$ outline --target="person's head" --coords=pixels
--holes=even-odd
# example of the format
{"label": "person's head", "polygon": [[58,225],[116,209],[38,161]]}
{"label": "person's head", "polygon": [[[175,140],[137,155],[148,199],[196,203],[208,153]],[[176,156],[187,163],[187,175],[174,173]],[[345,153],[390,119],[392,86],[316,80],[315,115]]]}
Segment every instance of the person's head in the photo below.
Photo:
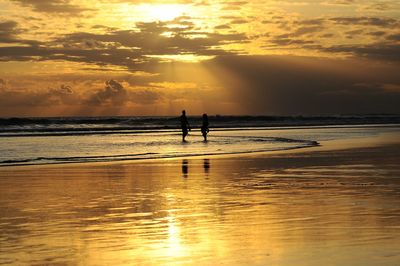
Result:
{"label": "person's head", "polygon": [[185,115],[186,113],[186,111],[184,110],[182,110],[182,115]]}
{"label": "person's head", "polygon": [[207,114],[203,114],[202,118],[203,116],[203,119],[208,119],[208,118]]}

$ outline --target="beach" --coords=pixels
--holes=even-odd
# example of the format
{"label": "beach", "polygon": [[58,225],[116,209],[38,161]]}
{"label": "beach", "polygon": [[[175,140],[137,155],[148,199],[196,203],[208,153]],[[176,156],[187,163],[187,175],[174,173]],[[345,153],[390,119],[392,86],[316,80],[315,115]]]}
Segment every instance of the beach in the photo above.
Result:
{"label": "beach", "polygon": [[68,265],[241,266],[400,266],[400,0],[309,0],[305,1],[215,0],[116,0],[112,1],[66,0],[0,0],[0,266],[7,265]]}
{"label": "beach", "polygon": [[234,265],[397,265],[400,260],[399,246],[400,242],[400,187],[399,174],[400,144],[396,132],[349,139],[321,141],[319,146],[271,152],[174,158],[131,161],[2,167],[0,171],[0,264],[5,265]]}

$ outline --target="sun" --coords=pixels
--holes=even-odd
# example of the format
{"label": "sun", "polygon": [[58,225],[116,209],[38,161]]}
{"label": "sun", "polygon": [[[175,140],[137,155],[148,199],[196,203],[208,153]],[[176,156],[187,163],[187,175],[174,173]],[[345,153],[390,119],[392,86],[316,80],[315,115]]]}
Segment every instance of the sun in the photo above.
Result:
{"label": "sun", "polygon": [[142,4],[138,6],[137,5],[137,9],[146,20],[155,21],[167,21],[172,20],[178,17],[186,14],[188,10],[188,6],[183,4]]}

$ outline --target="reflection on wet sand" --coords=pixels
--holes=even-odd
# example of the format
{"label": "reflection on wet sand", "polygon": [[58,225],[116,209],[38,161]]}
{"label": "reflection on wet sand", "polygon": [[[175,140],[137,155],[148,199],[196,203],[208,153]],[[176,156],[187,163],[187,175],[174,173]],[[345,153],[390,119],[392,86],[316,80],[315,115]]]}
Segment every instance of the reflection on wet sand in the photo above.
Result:
{"label": "reflection on wet sand", "polygon": [[205,175],[207,176],[209,175],[210,167],[210,160],[208,158],[204,158],[206,159],[203,159],[203,166]]}
{"label": "reflection on wet sand", "polygon": [[187,159],[183,159],[182,162],[182,172],[183,178],[187,178],[188,176],[188,169],[189,171],[188,161]]}
{"label": "reflection on wet sand", "polygon": [[400,240],[400,209],[399,150],[385,150],[386,158],[380,157],[383,152],[363,151],[358,153],[347,151],[335,154],[319,154],[303,156],[228,159],[214,160],[211,172],[209,159],[189,159],[146,163],[93,166],[53,167],[10,170],[5,169],[0,172],[0,264],[69,264],[114,265],[123,264],[184,265],[198,264],[211,265],[222,262],[227,265],[394,265],[400,260],[397,244]]}

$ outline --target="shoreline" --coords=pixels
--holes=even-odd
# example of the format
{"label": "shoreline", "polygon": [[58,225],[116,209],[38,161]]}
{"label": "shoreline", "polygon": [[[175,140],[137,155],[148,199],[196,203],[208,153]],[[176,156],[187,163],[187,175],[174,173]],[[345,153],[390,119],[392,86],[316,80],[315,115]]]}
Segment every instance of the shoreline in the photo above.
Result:
{"label": "shoreline", "polygon": [[21,169],[28,170],[31,168],[36,170],[42,168],[55,168],[100,167],[116,165],[154,164],[158,162],[179,162],[184,159],[191,160],[201,160],[205,158],[218,160],[222,160],[226,159],[235,160],[257,158],[265,159],[271,157],[281,156],[300,155],[307,156],[314,153],[323,152],[331,152],[347,150],[358,150],[381,147],[383,149],[394,144],[400,148],[400,140],[397,139],[398,134],[394,133],[385,133],[378,136],[360,138],[356,138],[333,140],[323,141],[317,142],[316,146],[292,148],[280,150],[268,151],[261,151],[225,154],[207,154],[184,156],[180,156],[164,158],[146,158],[119,160],[111,161],[89,162],[66,162],[43,164],[14,165],[0,166],[0,170],[13,170]]}
{"label": "shoreline", "polygon": [[[10,133],[1,134],[2,137],[52,137],[75,136],[111,135],[118,135],[124,133],[135,135],[159,133],[175,133],[180,136],[181,129],[177,127],[175,128],[164,128],[138,129],[132,128],[120,129],[116,128],[94,129],[88,129],[84,130],[79,128],[75,129],[69,128],[60,130],[60,133],[35,133],[31,134],[27,133],[26,134]],[[254,125],[239,127],[213,127],[211,131],[216,132],[243,131],[250,130],[256,131],[269,130],[271,131],[301,129],[329,129],[368,128],[393,128],[400,127],[400,123],[364,123],[356,124],[323,124],[319,125],[317,124],[303,125],[305,124],[294,125],[258,126]],[[200,134],[200,125],[194,130]],[[25,131],[20,129],[15,132]],[[31,131],[34,132],[41,132],[40,131]]]}

